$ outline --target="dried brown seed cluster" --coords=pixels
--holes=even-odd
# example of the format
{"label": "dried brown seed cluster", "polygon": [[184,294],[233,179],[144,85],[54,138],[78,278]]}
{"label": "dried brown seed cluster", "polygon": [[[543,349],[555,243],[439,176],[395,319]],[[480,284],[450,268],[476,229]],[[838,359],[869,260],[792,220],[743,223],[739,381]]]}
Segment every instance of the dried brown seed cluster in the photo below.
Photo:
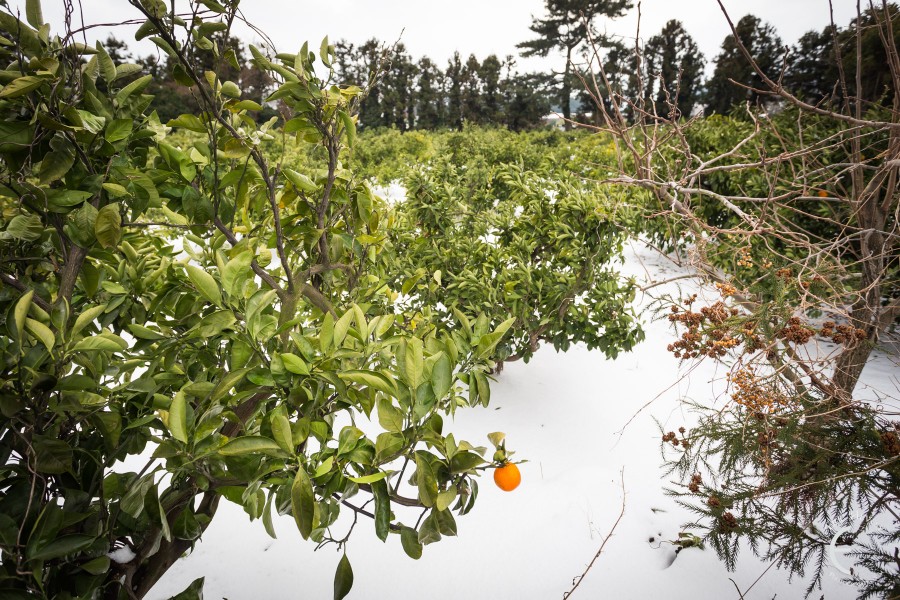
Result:
{"label": "dried brown seed cluster", "polygon": [[717,508],[721,507],[721,502],[718,497],[714,496],[716,495],[712,495],[708,498],[707,502],[708,506],[709,506],[713,508]]}
{"label": "dried brown seed cluster", "polygon": [[699,493],[700,486],[702,483],[702,477],[700,473],[696,473],[692,475],[690,483],[689,482],[688,489],[693,493]]}
{"label": "dried brown seed cluster", "polygon": [[748,268],[753,266],[753,262],[751,254],[749,248],[743,248],[738,251],[738,257],[737,266],[742,267],[746,267]]}
{"label": "dried brown seed cluster", "polygon": [[744,407],[760,418],[766,413],[787,405],[788,401],[783,394],[763,387],[761,380],[753,369],[749,367],[740,370],[728,376],[732,391],[732,399],[738,404]]}
{"label": "dried brown seed cluster", "polygon": [[786,281],[792,279],[793,275],[792,271],[788,268],[780,268],[775,273],[776,277],[780,278]]}
{"label": "dried brown seed cluster", "polygon": [[690,448],[691,444],[685,435],[685,427],[680,427],[679,431],[683,436],[680,440],[675,432],[671,431],[663,435],[662,441],[670,443],[676,447],[681,446],[685,449]]}
{"label": "dried brown seed cluster", "polygon": [[722,283],[716,282],[715,286],[718,290],[720,294],[723,298],[727,298],[736,294],[737,292],[737,288],[730,284],[726,283]]}
{"label": "dried brown seed cluster", "polygon": [[895,430],[893,431],[888,430],[880,433],[879,435],[883,446],[887,454],[892,457],[900,456],[900,437],[897,430],[900,424],[895,424]]}
{"label": "dried brown seed cluster", "polygon": [[[718,301],[712,305],[701,308],[699,312],[688,310],[683,311],[676,307],[672,307],[672,313],[667,317],[671,323],[679,323],[687,327],[681,338],[667,347],[668,351],[673,352],[676,358],[688,359],[703,356],[714,358],[722,357],[727,354],[727,350],[739,345],[740,341],[732,336],[727,330],[721,327],[729,318],[738,314],[737,309],[727,307],[722,301]],[[709,332],[701,332],[701,325],[709,328]]]}
{"label": "dried brown seed cluster", "polygon": [[725,512],[721,517],[721,525],[723,529],[728,530],[733,530],[738,527],[738,523],[736,517],[730,512]]}
{"label": "dried brown seed cluster", "polygon": [[780,330],[777,334],[778,338],[788,342],[800,345],[807,343],[816,332],[812,329],[803,325],[801,319],[795,316],[789,319],[785,327]]}
{"label": "dried brown seed cluster", "polygon": [[826,321],[819,333],[823,337],[830,338],[834,343],[849,346],[853,346],[864,340],[868,337],[865,330],[844,324],[837,325],[832,321]]}

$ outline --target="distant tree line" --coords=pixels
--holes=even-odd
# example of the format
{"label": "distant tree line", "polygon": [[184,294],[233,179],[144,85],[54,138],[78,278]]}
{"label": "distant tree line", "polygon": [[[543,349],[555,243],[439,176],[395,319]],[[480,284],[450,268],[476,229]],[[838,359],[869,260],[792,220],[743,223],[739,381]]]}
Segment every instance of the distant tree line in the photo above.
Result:
{"label": "distant tree line", "polygon": [[[480,61],[474,54],[465,59],[457,51],[443,66],[426,56],[415,59],[400,42],[390,47],[373,38],[359,45],[343,40],[336,44],[335,76],[341,84],[372,82],[359,114],[359,129],[394,128],[401,130],[461,129],[464,123],[507,128],[516,131],[544,126],[544,116],[558,111],[566,120],[585,121],[596,101],[608,103],[611,92],[630,99],[642,98],[644,108],[664,118],[739,112],[744,105],[766,105],[776,101],[771,94],[762,93],[762,81],[741,53],[738,38],[769,76],[811,103],[842,102],[846,96],[884,105],[891,101],[885,55],[877,27],[866,27],[875,21],[874,9],[863,10],[859,18],[866,32],[859,47],[860,90],[835,88],[839,70],[857,63],[856,18],[845,28],[830,25],[820,31],[808,31],[792,47],[785,47],[773,26],[750,14],[741,18],[723,42],[707,79],[707,60],[681,22],[673,19],[638,48],[598,32],[594,23],[598,17],[618,18],[633,6],[631,0],[546,0],[547,15],[534,18],[531,28],[536,37],[518,45],[523,56],[546,56],[557,50],[568,59],[562,72],[520,73],[514,57],[490,55]],[[105,44],[116,61],[134,60],[153,76],[154,106],[163,122],[197,106],[191,90],[176,83],[181,75],[172,60],[150,55],[133,59],[125,43],[110,37]],[[235,36],[222,41],[230,50],[214,64],[204,65],[225,80],[236,81],[247,97],[263,106],[256,117],[264,121],[278,114],[278,108],[264,102],[275,83],[249,68],[246,46]],[[603,71],[585,61],[592,44],[603,58]],[[894,35],[900,39],[900,8],[890,3]],[[207,52],[197,58],[209,61]]]}
{"label": "distant tree line", "polygon": [[372,86],[360,109],[360,128],[393,127],[401,131],[413,129],[461,129],[464,123],[499,126],[518,131],[541,125],[542,119],[551,109],[550,78],[543,74],[522,74],[516,71],[514,57],[508,56],[503,60],[492,54],[481,61],[473,54],[464,61],[458,51],[451,57],[444,68],[427,56],[415,61],[401,42],[388,49],[374,38],[358,46],[342,40],[336,44],[338,78],[340,83],[357,83],[369,81],[374,73],[379,72],[382,76]]}

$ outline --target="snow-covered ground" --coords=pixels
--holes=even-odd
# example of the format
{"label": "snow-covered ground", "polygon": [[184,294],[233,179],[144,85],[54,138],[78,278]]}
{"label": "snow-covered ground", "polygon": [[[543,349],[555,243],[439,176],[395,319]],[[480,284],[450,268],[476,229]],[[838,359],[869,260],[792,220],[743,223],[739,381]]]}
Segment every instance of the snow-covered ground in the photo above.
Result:
{"label": "snow-covered ground", "polygon": [[[633,351],[609,362],[602,354],[577,347],[562,355],[543,348],[529,364],[510,363],[493,386],[491,407],[461,411],[444,425],[459,438],[487,445],[487,432],[506,431],[508,448],[516,450],[524,482],[512,493],[501,492],[486,475],[474,511],[457,519],[459,535],[426,547],[419,562],[405,556],[398,535],[383,543],[376,538],[372,522],[360,522],[346,550],[356,578],[350,599],[561,599],[592,558],[620,512],[622,501],[620,471],[624,468],[625,514],[602,554],[572,597],[588,599],[707,599],[786,600],[803,597],[804,584],[744,553],[734,574],[727,571],[711,549],[686,549],[676,557],[672,543],[689,514],[665,496],[656,419],[668,430],[692,423],[692,416],[684,411],[678,398],[709,401],[722,393],[721,372],[711,361],[685,374],[665,348],[673,336],[666,322],[646,323],[647,339]],[[178,593],[197,577],[206,576],[205,597],[210,600],[331,598],[334,571],[341,556],[330,546],[314,553],[314,543],[302,541],[290,516],[276,519],[277,540],[270,539],[260,522],[250,523],[240,507],[223,501],[215,520],[191,555],[175,564],[148,597],[161,600]],[[627,253],[623,271],[641,278],[668,279],[682,272],[647,250],[634,246]],[[897,363],[883,354],[863,373],[867,385],[897,395]],[[855,589],[840,582],[841,572],[830,566],[822,593],[827,600],[856,598]],[[675,290],[675,283],[653,289],[655,293]],[[688,279],[676,282],[691,290]]]}

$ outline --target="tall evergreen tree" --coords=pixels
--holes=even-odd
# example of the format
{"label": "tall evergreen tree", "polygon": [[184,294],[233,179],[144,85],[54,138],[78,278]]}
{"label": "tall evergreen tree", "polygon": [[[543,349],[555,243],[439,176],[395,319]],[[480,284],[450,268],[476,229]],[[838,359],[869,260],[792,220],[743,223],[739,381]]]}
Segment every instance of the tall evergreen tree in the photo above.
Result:
{"label": "tall evergreen tree", "polygon": [[[380,79],[376,78],[370,87],[369,93],[360,105],[359,116],[359,129],[383,127],[386,123],[383,114],[382,104],[384,88]],[[373,38],[359,46],[356,52],[357,74],[361,70],[365,72],[365,77],[355,81],[369,81],[373,74],[379,72],[384,61],[384,50],[382,44],[377,39]]]}
{"label": "tall evergreen tree", "polygon": [[404,131],[414,126],[414,87],[418,70],[411,57],[402,43],[397,43],[391,56],[390,67],[385,74],[383,80],[382,112],[385,125]]}
{"label": "tall evergreen tree", "polygon": [[669,109],[666,102],[667,98],[677,107],[678,116],[690,116],[700,98],[703,70],[706,62],[695,41],[678,20],[669,20],[658,35],[652,36],[645,45],[644,52],[647,80],[644,92],[649,107],[651,102],[659,116],[667,116]]}
{"label": "tall evergreen tree", "polygon": [[520,131],[538,127],[543,124],[542,119],[551,109],[551,99],[554,95],[552,75],[536,73],[522,74],[515,73],[507,76],[503,81],[504,97],[504,123],[509,130]]}
{"label": "tall evergreen tree", "polygon": [[487,57],[481,64],[478,73],[481,82],[483,122],[489,124],[496,125],[501,123],[503,119],[503,99],[501,87],[501,82],[503,75],[503,65],[497,56],[492,54]]}
{"label": "tall evergreen tree", "polygon": [[485,120],[482,102],[480,81],[479,74],[481,66],[474,54],[469,56],[462,70],[461,76],[462,108],[462,117],[464,121],[473,124],[483,124]]}
{"label": "tall evergreen tree", "polygon": [[447,125],[452,128],[462,130],[463,108],[463,83],[462,79],[463,73],[463,66],[459,53],[455,52],[452,58],[448,61],[448,65],[445,74],[447,105]]}
{"label": "tall evergreen tree", "polygon": [[807,101],[818,102],[838,92],[836,85],[839,77],[837,65],[834,28],[828,26],[822,32],[812,31],[806,32],[791,49],[784,79],[785,86],[792,92]]}
{"label": "tall evergreen tree", "polygon": [[423,57],[418,63],[419,74],[415,96],[415,128],[420,129],[434,130],[444,125],[444,100],[442,86],[443,75],[435,63],[429,57]]}
{"label": "tall evergreen tree", "polygon": [[522,49],[523,56],[547,56],[551,51],[560,50],[565,54],[566,64],[561,76],[559,99],[563,116],[567,119],[571,119],[571,100],[573,87],[572,60],[578,48],[585,43],[589,35],[603,45],[604,41],[595,29],[594,21],[601,16],[612,18],[622,16],[632,5],[632,0],[546,0],[546,17],[534,18],[530,29],[539,37],[516,45]]}
{"label": "tall evergreen tree", "polygon": [[763,22],[755,15],[745,15],[737,24],[735,28],[737,35],[729,34],[723,42],[721,51],[715,60],[715,70],[707,86],[706,106],[709,112],[724,114],[730,112],[734,106],[749,101],[753,104],[763,102],[766,98],[744,86],[734,84],[730,80],[751,88],[759,89],[763,87],[762,80],[745,58],[739,47],[737,40],[741,41],[762,70],[773,79],[777,79],[782,56],[782,43],[773,26]]}

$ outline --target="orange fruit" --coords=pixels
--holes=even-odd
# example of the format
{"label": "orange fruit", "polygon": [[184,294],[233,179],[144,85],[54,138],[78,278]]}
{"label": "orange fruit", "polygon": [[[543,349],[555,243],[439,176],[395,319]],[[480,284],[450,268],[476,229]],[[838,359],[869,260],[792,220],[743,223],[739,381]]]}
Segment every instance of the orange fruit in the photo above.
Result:
{"label": "orange fruit", "polygon": [[823,198],[828,197],[828,192],[824,190],[819,190],[817,196]]}
{"label": "orange fruit", "polygon": [[521,482],[521,475],[517,466],[512,463],[507,463],[502,466],[495,469],[494,474],[494,481],[499,488],[504,491],[513,491]]}

